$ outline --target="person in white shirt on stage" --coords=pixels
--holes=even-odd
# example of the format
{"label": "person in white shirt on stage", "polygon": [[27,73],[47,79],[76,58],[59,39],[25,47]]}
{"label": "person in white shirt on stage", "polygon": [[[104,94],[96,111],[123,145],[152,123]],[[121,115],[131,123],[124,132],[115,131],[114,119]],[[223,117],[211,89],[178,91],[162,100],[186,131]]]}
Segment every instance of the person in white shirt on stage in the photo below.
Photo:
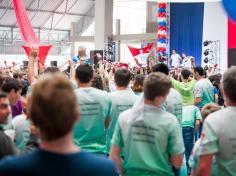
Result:
{"label": "person in white shirt on stage", "polygon": [[194,61],[194,58],[192,56],[188,56],[184,53],[182,53],[182,62],[181,67],[190,69],[195,66],[194,65],[194,63],[193,65]]}
{"label": "person in white shirt on stage", "polygon": [[173,48],[172,53],[170,61],[171,61],[171,66],[175,68],[178,68],[180,65],[180,61],[182,60],[179,54],[178,55],[176,49],[174,49]]}

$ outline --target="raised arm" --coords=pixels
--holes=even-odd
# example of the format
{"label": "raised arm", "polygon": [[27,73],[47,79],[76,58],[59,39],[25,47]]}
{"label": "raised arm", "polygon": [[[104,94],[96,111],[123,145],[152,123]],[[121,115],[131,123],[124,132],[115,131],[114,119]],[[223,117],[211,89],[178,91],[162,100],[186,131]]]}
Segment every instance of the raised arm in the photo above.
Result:
{"label": "raised arm", "polygon": [[75,79],[75,68],[74,64],[72,60],[70,60],[68,61],[70,68],[70,79],[73,80]]}
{"label": "raised arm", "polygon": [[35,79],[35,76],[39,76],[37,74],[38,70],[37,69],[38,53],[38,48],[32,48],[30,52],[30,54],[28,66],[28,78],[30,85],[32,84]]}

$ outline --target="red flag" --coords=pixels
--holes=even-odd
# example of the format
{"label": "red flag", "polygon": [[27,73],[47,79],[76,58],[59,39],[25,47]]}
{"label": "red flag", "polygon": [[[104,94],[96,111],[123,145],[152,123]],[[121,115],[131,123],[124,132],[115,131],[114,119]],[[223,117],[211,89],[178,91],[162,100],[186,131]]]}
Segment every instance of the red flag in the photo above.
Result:
{"label": "red flag", "polygon": [[[43,45],[39,46],[39,51],[38,56],[42,65],[44,65],[46,60],[46,56],[47,56],[50,49],[51,49],[52,45]],[[31,46],[22,45],[22,46],[26,53],[28,57],[30,56]]]}
{"label": "red flag", "polygon": [[150,44],[143,48],[138,48],[134,48],[128,45],[127,45],[129,49],[133,56],[134,57],[140,54],[140,50],[142,49],[143,53],[146,54],[144,53],[149,53],[153,45],[153,44],[154,43]]}
{"label": "red flag", "polygon": [[139,63],[136,57],[135,59],[135,56],[138,56],[140,54],[140,50],[142,49],[143,53],[144,54],[149,53],[152,47],[153,47],[153,43],[151,44],[150,44],[143,48],[139,48],[134,48],[128,45],[127,45],[131,53],[132,54],[137,65],[139,65]]}

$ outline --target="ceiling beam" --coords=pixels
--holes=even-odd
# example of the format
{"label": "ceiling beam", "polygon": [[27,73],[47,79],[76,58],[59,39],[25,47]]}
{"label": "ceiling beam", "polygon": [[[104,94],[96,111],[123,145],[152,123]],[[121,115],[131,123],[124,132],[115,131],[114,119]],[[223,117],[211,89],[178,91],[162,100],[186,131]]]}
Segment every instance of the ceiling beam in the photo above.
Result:
{"label": "ceiling beam", "polygon": [[[18,26],[14,25],[9,26],[11,25],[4,25],[0,24],[0,27],[11,28],[18,28]],[[33,27],[33,29],[41,30],[42,32],[42,30],[47,31],[48,30],[49,31],[52,29],[48,28],[43,28],[37,27]],[[70,30],[60,29],[53,29],[53,31],[64,32],[70,32]]]}
{"label": "ceiling beam", "polygon": [[[65,16],[66,15],[67,15],[70,10],[77,4],[79,0],[76,0],[69,8],[67,7],[68,3],[68,0],[67,3],[66,8],[64,13],[62,17],[57,21],[53,28],[55,28]],[[67,8],[68,8],[68,9],[67,10]],[[84,14],[84,16],[85,16],[85,15]]]}
{"label": "ceiling beam", "polygon": [[[115,41],[140,41],[145,40],[143,41],[155,40],[156,38],[156,33],[148,33],[144,34],[131,34],[115,35],[111,36],[114,42]],[[94,42],[94,36],[71,36],[70,41],[73,42],[86,42],[84,41],[90,42]]]}
{"label": "ceiling beam", "polygon": [[8,3],[8,7],[7,5],[3,10],[5,10],[3,14],[1,15],[0,20],[4,17],[7,12],[12,4],[13,1],[8,1],[9,5]]}
{"label": "ceiling beam", "polygon": [[83,34],[84,30],[85,32],[87,28],[88,30],[88,28],[92,23],[94,20],[94,18],[90,18],[86,17],[88,16],[92,16],[94,17],[95,11],[95,5],[96,4],[92,5],[90,9],[84,14],[88,15],[86,16],[83,18],[81,18],[78,22],[78,27],[79,25],[78,30],[77,32],[76,30],[76,34],[78,31],[78,35],[79,35]]}
{"label": "ceiling beam", "polygon": [[[38,9],[33,9],[27,8],[26,10],[29,12],[35,12],[48,13],[52,13],[62,15],[66,14],[64,13],[66,12],[53,11],[40,9],[36,10]],[[75,16],[82,16],[91,17],[91,18],[95,16],[90,16],[86,14],[73,13],[67,12],[66,15]],[[13,10],[15,9],[11,7],[7,8],[9,7],[0,6],[0,10]]]}
{"label": "ceiling beam", "polygon": [[[33,5],[35,1],[33,0],[32,0],[30,4],[29,4],[27,8],[28,8],[32,7],[30,6]],[[16,18],[13,24],[12,22],[12,25],[17,25],[17,21]],[[10,7],[9,6],[9,10],[14,10],[14,8]],[[0,8],[1,10],[1,5]]]}
{"label": "ceiling beam", "polygon": [[63,4],[64,0],[61,0],[54,9],[53,9],[48,17],[49,18],[45,18],[47,19],[42,22],[44,23],[41,23],[40,28],[41,28],[49,21],[47,20],[51,20],[50,19],[54,14],[55,10],[56,12],[58,8]]}

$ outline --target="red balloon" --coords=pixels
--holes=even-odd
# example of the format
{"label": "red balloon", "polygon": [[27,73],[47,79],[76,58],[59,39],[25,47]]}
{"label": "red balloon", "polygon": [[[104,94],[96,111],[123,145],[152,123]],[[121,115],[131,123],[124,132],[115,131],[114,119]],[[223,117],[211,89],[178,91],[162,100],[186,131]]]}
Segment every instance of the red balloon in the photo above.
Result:
{"label": "red balloon", "polygon": [[158,35],[158,38],[161,39],[166,39],[166,36],[164,35]]}
{"label": "red balloon", "polygon": [[159,12],[158,17],[166,17],[166,13],[160,13]]}
{"label": "red balloon", "polygon": [[159,26],[158,29],[162,31],[166,31],[167,29],[167,27],[163,26]]}
{"label": "red balloon", "polygon": [[163,52],[166,51],[166,48],[162,47],[161,47],[157,48],[158,53],[159,52]]}
{"label": "red balloon", "polygon": [[159,8],[166,8],[166,3],[160,3],[158,4]]}

